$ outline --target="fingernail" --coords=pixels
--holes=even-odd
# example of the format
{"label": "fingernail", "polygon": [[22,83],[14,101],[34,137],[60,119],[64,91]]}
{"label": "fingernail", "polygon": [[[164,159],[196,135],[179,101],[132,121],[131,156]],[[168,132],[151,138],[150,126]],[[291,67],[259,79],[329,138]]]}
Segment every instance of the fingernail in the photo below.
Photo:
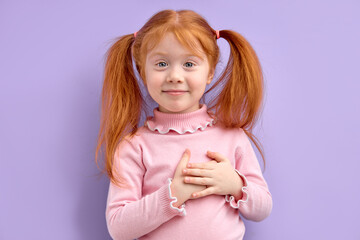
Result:
{"label": "fingernail", "polygon": [[183,169],[183,173],[186,173],[188,171],[185,169]]}
{"label": "fingernail", "polygon": [[188,166],[186,167],[189,167],[190,169],[191,165],[190,163],[186,165]]}
{"label": "fingernail", "polygon": [[189,182],[189,178],[187,176],[185,179],[186,182]]}
{"label": "fingernail", "polygon": [[197,197],[197,194],[195,193],[194,192],[193,197]]}

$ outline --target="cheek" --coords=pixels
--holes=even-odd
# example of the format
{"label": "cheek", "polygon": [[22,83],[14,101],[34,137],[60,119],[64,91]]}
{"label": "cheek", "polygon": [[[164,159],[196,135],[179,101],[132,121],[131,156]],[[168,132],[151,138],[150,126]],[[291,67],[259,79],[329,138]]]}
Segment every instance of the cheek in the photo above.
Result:
{"label": "cheek", "polygon": [[156,94],[161,90],[161,83],[160,78],[159,78],[155,76],[148,76],[147,79],[146,85],[147,89],[151,96],[155,96],[153,95]]}
{"label": "cheek", "polygon": [[192,81],[189,81],[188,83],[190,88],[195,89],[201,91],[205,90],[207,84],[208,78],[208,76],[203,74],[198,74],[200,75],[194,76],[192,77]]}
{"label": "cheek", "polygon": [[193,82],[188,84],[190,89],[193,94],[199,95],[203,95],[205,91],[206,85],[204,82],[205,81],[193,81]]}
{"label": "cheek", "polygon": [[145,72],[145,79],[146,85],[152,85],[150,86],[160,85],[161,83],[161,73],[155,71],[147,70]]}

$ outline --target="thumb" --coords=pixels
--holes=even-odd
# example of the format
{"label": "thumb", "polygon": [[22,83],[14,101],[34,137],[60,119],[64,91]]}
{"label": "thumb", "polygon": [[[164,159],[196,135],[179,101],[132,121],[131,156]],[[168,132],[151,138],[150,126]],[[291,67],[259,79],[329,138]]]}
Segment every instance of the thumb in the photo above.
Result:
{"label": "thumb", "polygon": [[188,163],[191,155],[191,153],[189,149],[188,149],[186,149],[182,156],[182,158],[180,162],[182,166],[183,165],[185,168]]}
{"label": "thumb", "polygon": [[190,157],[191,154],[189,149],[186,149],[181,158],[177,166],[176,171],[177,172],[181,173],[182,169],[186,167],[189,161]]}
{"label": "thumb", "polygon": [[219,163],[221,162],[225,162],[229,160],[226,157],[219,153],[215,152],[207,151],[207,156],[212,159],[213,159]]}

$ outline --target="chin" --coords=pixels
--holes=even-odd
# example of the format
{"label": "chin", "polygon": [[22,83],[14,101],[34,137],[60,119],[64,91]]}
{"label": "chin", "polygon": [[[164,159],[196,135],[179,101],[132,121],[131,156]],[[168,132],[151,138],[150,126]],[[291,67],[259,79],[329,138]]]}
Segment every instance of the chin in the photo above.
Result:
{"label": "chin", "polygon": [[171,113],[182,113],[186,111],[188,109],[186,109],[179,107],[168,107],[170,108],[165,107],[161,107],[161,109],[159,106],[159,110],[162,112]]}

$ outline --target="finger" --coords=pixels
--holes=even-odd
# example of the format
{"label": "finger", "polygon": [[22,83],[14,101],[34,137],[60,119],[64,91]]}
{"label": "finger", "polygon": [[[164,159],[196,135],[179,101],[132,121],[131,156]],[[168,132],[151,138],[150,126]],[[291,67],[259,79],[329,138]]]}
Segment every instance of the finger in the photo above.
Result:
{"label": "finger", "polygon": [[184,153],[183,154],[184,157],[186,157],[190,158],[191,153],[189,149],[185,149]]}
{"label": "finger", "polygon": [[184,182],[187,183],[198,185],[204,185],[204,186],[208,185],[212,185],[212,180],[211,178],[201,177],[188,177],[188,176],[184,178]]}
{"label": "finger", "polygon": [[196,192],[192,194],[192,197],[195,198],[199,198],[214,194],[214,189],[213,187],[209,187],[199,192]]}
{"label": "finger", "polygon": [[178,163],[177,167],[175,171],[177,174],[181,174],[182,170],[182,169],[186,168],[187,163],[188,164],[190,157],[191,153],[190,155],[190,150],[188,149],[186,149],[181,158],[179,162]]}
{"label": "finger", "polygon": [[214,168],[214,166],[213,165],[218,162],[214,160],[211,161],[203,163],[189,163],[188,162],[187,167],[190,168],[207,169],[210,170]]}
{"label": "finger", "polygon": [[180,162],[184,167],[188,164],[191,154],[190,150],[188,149],[186,149],[183,154],[181,159]]}
{"label": "finger", "polygon": [[183,173],[187,175],[203,177],[211,177],[212,175],[212,174],[211,170],[205,169],[192,169],[186,168],[188,169],[183,169]]}
{"label": "finger", "polygon": [[207,156],[212,159],[216,160],[218,162],[222,162],[229,161],[225,156],[219,153],[215,152],[207,151]]}

